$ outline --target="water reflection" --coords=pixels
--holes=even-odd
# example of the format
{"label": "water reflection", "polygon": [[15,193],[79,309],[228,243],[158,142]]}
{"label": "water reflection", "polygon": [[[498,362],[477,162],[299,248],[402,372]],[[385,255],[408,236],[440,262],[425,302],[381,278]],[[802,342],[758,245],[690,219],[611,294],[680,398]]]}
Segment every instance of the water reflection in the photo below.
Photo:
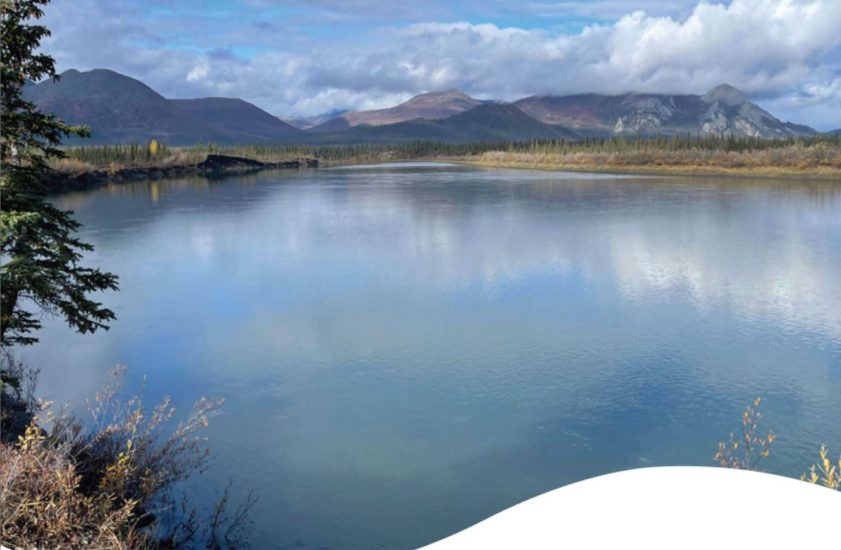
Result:
{"label": "water reflection", "polygon": [[837,184],[816,182],[590,177],[570,174],[406,165],[391,168],[264,173],[226,180],[191,179],[120,185],[56,198],[61,207],[75,210],[97,252],[92,260],[121,275],[122,292],[103,297],[120,318],[110,332],[81,338],[58,324],[48,324],[41,344],[25,354],[44,369],[42,387],[47,397],[61,401],[91,394],[111,364],[128,363],[135,383],[148,374],[150,399],[169,392],[181,406],[203,394],[227,397],[227,413],[212,426],[212,443],[219,456],[207,482],[193,489],[200,494],[232,473],[243,488],[260,487],[262,500],[255,514],[258,547],[269,542],[304,547],[409,547],[445,535],[516,502],[565,483],[619,469],[654,464],[709,464],[716,441],[732,429],[744,404],[758,394],[766,395],[768,421],[781,437],[769,468],[790,475],[799,474],[822,440],[840,448],[841,376],[841,197]]}

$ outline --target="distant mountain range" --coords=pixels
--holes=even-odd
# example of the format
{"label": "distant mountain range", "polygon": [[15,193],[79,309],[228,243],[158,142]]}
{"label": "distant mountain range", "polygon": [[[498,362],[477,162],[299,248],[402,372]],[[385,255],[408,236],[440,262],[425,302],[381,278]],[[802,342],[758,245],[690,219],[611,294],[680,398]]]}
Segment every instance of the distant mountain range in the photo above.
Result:
{"label": "distant mountain range", "polygon": [[743,92],[724,84],[702,95],[631,94],[613,95],[584,94],[565,96],[532,96],[508,103],[477,100],[457,90],[422,94],[392,108],[363,111],[337,111],[316,117],[278,118],[248,102],[233,98],[167,99],[137,80],[103,68],[85,72],[70,70],[62,74],[59,83],[48,81],[27,85],[25,95],[47,112],[52,112],[70,124],[89,124],[93,134],[90,140],[69,139],[68,144],[85,143],[94,144],[144,142],[154,138],[175,146],[209,142],[221,144],[252,143],[302,143],[321,144],[406,142],[418,140],[452,142],[502,142],[547,139],[577,139],[588,136],[706,134],[720,134],[771,138],[815,134],[811,127],[781,121],[748,100]]}
{"label": "distant mountain range", "polygon": [[396,123],[375,125],[359,124],[343,131],[329,132],[314,127],[309,132],[314,132],[319,142],[326,144],[359,143],[391,143],[411,141],[437,141],[453,143],[486,142],[511,142],[516,141],[562,139],[578,139],[577,135],[563,127],[547,125],[529,116],[512,104],[502,104],[492,103],[479,105],[454,115],[436,119],[424,118],[417,118]]}

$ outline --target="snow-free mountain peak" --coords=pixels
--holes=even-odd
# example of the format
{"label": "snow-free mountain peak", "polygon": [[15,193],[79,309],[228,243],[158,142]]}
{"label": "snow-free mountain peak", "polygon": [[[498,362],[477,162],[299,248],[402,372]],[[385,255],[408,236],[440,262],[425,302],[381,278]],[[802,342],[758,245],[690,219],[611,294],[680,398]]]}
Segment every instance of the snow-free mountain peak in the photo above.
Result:
{"label": "snow-free mountain peak", "polygon": [[311,129],[316,132],[332,132],[344,130],[355,126],[364,125],[376,126],[397,123],[415,119],[424,119],[435,120],[444,118],[464,112],[484,103],[471,97],[459,90],[451,89],[443,91],[437,91],[421,94],[391,108],[373,110],[348,112]]}

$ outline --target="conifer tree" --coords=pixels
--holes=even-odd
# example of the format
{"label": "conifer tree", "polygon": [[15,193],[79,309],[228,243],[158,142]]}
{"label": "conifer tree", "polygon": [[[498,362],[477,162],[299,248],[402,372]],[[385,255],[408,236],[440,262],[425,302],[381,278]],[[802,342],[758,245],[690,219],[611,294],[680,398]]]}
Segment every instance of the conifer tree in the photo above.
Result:
{"label": "conifer tree", "polygon": [[117,277],[113,274],[81,265],[82,255],[93,247],[74,236],[81,225],[73,219],[72,212],[60,210],[47,200],[44,181],[48,159],[64,156],[59,146],[64,135],[89,135],[87,128],[68,126],[50,114],[41,113],[35,104],[26,100],[23,93],[28,83],[57,78],[53,58],[39,51],[40,40],[50,34],[48,28],[34,23],[43,16],[42,7],[50,0],[0,0],[0,68],[1,74],[0,151],[0,290],[0,345],[31,344],[38,340],[32,333],[41,327],[40,313],[61,315],[70,326],[83,333],[96,331],[115,318],[113,312],[91,297],[92,292],[117,289]]}

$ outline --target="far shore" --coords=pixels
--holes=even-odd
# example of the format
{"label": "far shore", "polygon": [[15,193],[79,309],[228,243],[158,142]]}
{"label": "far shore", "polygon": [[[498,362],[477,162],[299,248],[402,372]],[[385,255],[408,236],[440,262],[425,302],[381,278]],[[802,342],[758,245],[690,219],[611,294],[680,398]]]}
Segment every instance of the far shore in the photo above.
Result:
{"label": "far shore", "polygon": [[191,176],[216,177],[254,172],[271,169],[294,169],[319,167],[319,160],[312,158],[302,158],[280,161],[260,161],[250,158],[216,154],[209,154],[200,162],[184,160],[162,163],[134,163],[96,167],[88,165],[65,167],[53,170],[47,178],[51,193],[60,193],[66,191],[90,189],[111,183],[115,183]]}
{"label": "far shore", "polygon": [[514,144],[450,144],[429,142],[345,146],[265,145],[168,147],[153,141],[146,145],[137,144],[67,148],[67,157],[54,163],[47,182],[52,192],[90,188],[112,183],[193,175],[210,177],[278,168],[291,169],[414,161],[442,161],[482,167],[584,172],[629,175],[770,178],[841,181],[841,136],[825,136],[780,140],[708,136],[648,140],[616,138],[590,140],[582,142],[533,142]]}
{"label": "far shore", "polygon": [[219,177],[273,169],[294,169],[324,167],[334,167],[401,162],[445,162],[485,168],[518,169],[642,176],[719,177],[738,178],[801,179],[841,182],[841,169],[829,166],[812,166],[804,168],[769,166],[735,167],[696,165],[645,164],[639,165],[583,164],[576,163],[494,160],[481,155],[461,156],[433,156],[417,158],[397,158],[393,157],[337,160],[298,159],[281,162],[260,162],[249,159],[212,155],[216,159],[216,163],[209,163],[142,164],[105,167],[86,167],[70,171],[55,171],[49,182],[52,192],[57,193],[74,190],[92,189],[107,184],[190,176]]}
{"label": "far shore", "polygon": [[754,178],[801,178],[827,180],[841,180],[841,168],[821,166],[802,168],[804,169],[772,166],[746,167],[726,167],[699,165],[661,165],[655,164],[633,165],[580,164],[548,162],[496,161],[459,157],[453,158],[437,158],[428,160],[444,161],[466,165],[493,168],[523,169],[545,171],[563,171],[585,173],[600,173],[621,175],[656,176],[697,176],[701,177],[718,176]]}

